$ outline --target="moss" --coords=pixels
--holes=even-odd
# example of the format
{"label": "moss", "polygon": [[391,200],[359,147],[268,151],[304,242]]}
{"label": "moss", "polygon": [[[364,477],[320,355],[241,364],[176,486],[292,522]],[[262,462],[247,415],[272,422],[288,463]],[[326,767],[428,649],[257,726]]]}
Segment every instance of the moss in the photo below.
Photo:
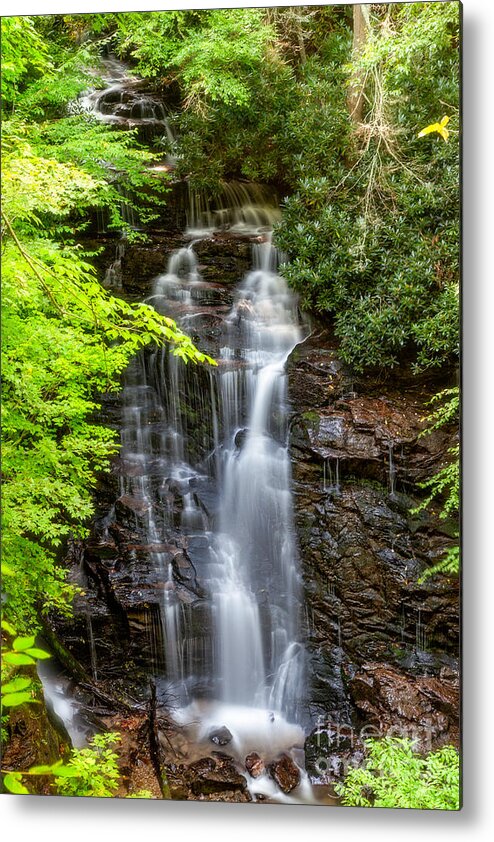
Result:
{"label": "moss", "polygon": [[320,421],[320,417],[318,413],[314,411],[308,411],[303,413],[302,414],[302,418],[304,422],[312,427],[317,431],[319,429]]}

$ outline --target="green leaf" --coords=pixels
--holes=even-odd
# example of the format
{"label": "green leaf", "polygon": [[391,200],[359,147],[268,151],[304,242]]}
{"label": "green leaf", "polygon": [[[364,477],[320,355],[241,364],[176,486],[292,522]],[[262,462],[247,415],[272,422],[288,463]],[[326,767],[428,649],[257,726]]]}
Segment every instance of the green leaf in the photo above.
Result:
{"label": "green leaf", "polygon": [[29,794],[28,789],[22,784],[20,779],[21,777],[20,773],[7,773],[3,779],[3,783],[6,789],[10,792],[14,794]]}
{"label": "green leaf", "polygon": [[58,763],[54,764],[48,765],[42,765],[34,766],[29,769],[29,774],[33,775],[37,775],[54,774],[58,771]]}
{"label": "green leaf", "polygon": [[29,702],[35,701],[32,697],[30,693],[26,692],[19,692],[15,693],[9,693],[5,695],[2,695],[2,707],[13,707],[18,706],[24,703]]}
{"label": "green leaf", "polygon": [[30,636],[28,637],[17,637],[12,644],[14,649],[17,651],[23,651],[33,646],[35,642],[35,636]]}
{"label": "green leaf", "polygon": [[28,678],[20,677],[16,677],[15,679],[7,683],[2,685],[1,691],[2,695],[9,693],[15,693],[24,690],[32,684],[32,680]]}
{"label": "green leaf", "polygon": [[[13,576],[14,572],[13,568],[9,566],[9,565],[2,561],[1,564],[1,576]],[[10,626],[8,630],[10,634],[15,634],[15,630]],[[5,626],[9,626],[9,624],[5,622]],[[4,627],[4,622],[2,622],[2,627]]]}
{"label": "green leaf", "polygon": [[[3,619],[1,622],[1,626],[8,634],[12,635],[16,635],[16,631],[12,625]],[[2,561],[2,573],[3,571],[3,565],[4,563]]]}
{"label": "green leaf", "polygon": [[25,652],[35,658],[42,660],[47,659],[51,657],[50,653],[38,648],[28,648]]}
{"label": "green leaf", "polygon": [[57,776],[65,778],[76,777],[80,776],[80,770],[79,770],[72,766],[66,765],[68,766],[62,766],[56,770]]}
{"label": "green leaf", "polygon": [[7,663],[19,666],[26,665],[31,665],[35,664],[35,660],[27,654],[12,652],[8,652],[3,655],[3,660]]}

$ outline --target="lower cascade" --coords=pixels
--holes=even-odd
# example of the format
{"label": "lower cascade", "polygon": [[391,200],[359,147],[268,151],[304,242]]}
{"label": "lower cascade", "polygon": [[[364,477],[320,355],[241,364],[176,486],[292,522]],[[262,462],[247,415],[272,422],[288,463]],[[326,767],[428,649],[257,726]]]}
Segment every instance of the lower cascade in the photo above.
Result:
{"label": "lower cascade", "polygon": [[[293,523],[290,462],[287,445],[287,391],[284,367],[288,356],[302,338],[295,299],[277,270],[279,258],[268,230],[253,245],[253,267],[236,290],[233,307],[222,323],[218,366],[204,371],[188,366],[170,351],[160,349],[137,359],[128,372],[125,389],[121,460],[121,501],[130,500],[139,517],[162,591],[161,626],[154,642],[161,692],[173,700],[174,718],[199,744],[220,728],[230,735],[226,750],[240,761],[252,750],[273,761],[283,749],[303,749],[302,708],[305,654],[300,635],[301,588]],[[189,331],[201,314],[201,303],[208,296],[208,285],[202,280],[192,243],[171,253],[166,273],[156,278],[148,303],[178,320]],[[192,588],[198,599],[185,598],[175,566],[169,562],[170,543],[186,556],[194,572]],[[171,503],[178,493],[182,502],[179,524]]]}

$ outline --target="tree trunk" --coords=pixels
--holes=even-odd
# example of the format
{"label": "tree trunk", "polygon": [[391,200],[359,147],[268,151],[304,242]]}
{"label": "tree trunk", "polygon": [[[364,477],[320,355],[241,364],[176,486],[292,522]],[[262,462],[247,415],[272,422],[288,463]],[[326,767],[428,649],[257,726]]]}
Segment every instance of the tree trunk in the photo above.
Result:
{"label": "tree trunk", "polygon": [[[353,37],[352,60],[357,61],[365,45],[367,39],[369,27],[369,7],[364,4],[353,4]],[[362,71],[356,69],[351,77],[347,101],[351,120],[356,126],[362,122],[363,118],[364,90],[365,79]]]}

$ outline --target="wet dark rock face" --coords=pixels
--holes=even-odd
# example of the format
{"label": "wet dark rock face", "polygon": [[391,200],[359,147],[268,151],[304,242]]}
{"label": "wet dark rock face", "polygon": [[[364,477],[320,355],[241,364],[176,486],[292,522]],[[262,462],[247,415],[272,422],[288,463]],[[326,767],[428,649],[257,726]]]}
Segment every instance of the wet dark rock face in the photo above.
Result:
{"label": "wet dark rock face", "polygon": [[[73,618],[52,618],[53,628],[89,675],[96,673],[99,682],[131,692],[136,696],[146,695],[149,670],[161,672],[164,668],[163,630],[160,615],[165,587],[171,588],[181,604],[183,620],[192,636],[203,638],[211,633],[211,613],[207,593],[196,565],[203,555],[198,539],[189,539],[180,531],[185,496],[190,490],[190,484],[167,480],[161,495],[162,505],[167,508],[170,526],[164,543],[150,544],[146,537],[149,501],[121,491],[120,477],[141,469],[127,465],[119,454],[113,459],[110,473],[100,476],[95,501],[95,512],[90,535],[83,545],[75,546],[68,559],[71,580],[85,591],[75,598]],[[233,303],[233,286],[250,266],[250,243],[245,239],[219,234],[194,244],[203,281],[194,288],[194,328],[190,335],[200,348],[217,357],[222,327]],[[143,300],[151,294],[153,277],[165,272],[170,254],[188,243],[180,234],[153,232],[151,243],[126,245],[121,260],[120,287],[111,291],[128,299]],[[212,426],[204,396],[210,394],[209,373],[205,367],[194,369],[181,403],[182,425],[187,432],[187,448],[198,464],[213,449]],[[119,432],[122,426],[122,396],[102,395],[98,420]],[[215,518],[215,498],[208,484],[194,490],[195,500],[207,519]],[[157,487],[163,482],[162,471],[157,458],[155,470],[151,465],[152,481]],[[163,582],[163,570],[156,564],[156,553],[161,556],[161,565],[172,569],[172,582]],[[115,241],[108,239],[106,263],[114,257]]]}
{"label": "wet dark rock face", "polygon": [[[98,251],[92,260],[105,286],[111,289],[112,293],[123,296],[128,300],[142,301],[151,294],[153,279],[166,272],[169,257],[173,251],[188,245],[191,240],[182,234],[185,227],[188,196],[186,185],[182,182],[175,181],[170,184],[170,189],[162,214],[154,222],[147,241],[131,243],[109,232],[97,236],[95,231],[89,233],[84,243],[88,250]],[[213,285],[218,295],[217,303],[231,303],[232,288],[251,267],[251,238],[219,231],[194,243],[194,250],[198,259],[198,270],[206,285]],[[118,276],[107,271],[118,257]]]}
{"label": "wet dark rock face", "polygon": [[290,432],[297,530],[306,590],[306,618],[312,675],[311,712],[327,729],[337,722],[357,731],[370,723],[381,734],[394,727],[404,734],[414,724],[424,744],[440,745],[458,740],[458,583],[438,576],[419,585],[420,575],[439,558],[450,543],[455,527],[434,515],[412,514],[419,501],[417,485],[443,466],[447,450],[454,442],[454,430],[420,437],[428,411],[427,402],[445,383],[423,383],[403,374],[401,382],[354,381],[339,360],[333,339],[321,330],[296,349],[289,362],[289,391],[294,411]]}
{"label": "wet dark rock face", "polygon": [[349,680],[349,687],[354,703],[370,724],[381,730],[398,735],[402,734],[419,739],[425,749],[430,749],[445,741],[446,734],[448,743],[458,744],[459,683],[455,674],[447,668],[440,670],[437,676],[424,675],[410,676],[394,668],[372,663],[365,666]]}
{"label": "wet dark rock face", "polygon": [[[225,234],[217,234],[196,243],[194,249],[199,261],[198,270],[206,283],[221,284],[217,289],[219,298],[228,303],[229,296],[228,287],[237,283],[250,266],[250,245],[248,241],[235,239]],[[126,294],[145,297],[149,294],[152,279],[166,271],[168,257],[172,250],[184,246],[184,237],[178,233],[173,238],[167,233],[160,234],[158,230],[153,236],[153,244],[134,245],[126,249],[122,259],[122,287]],[[175,214],[180,217],[178,207]]]}
{"label": "wet dark rock face", "polygon": [[[418,737],[424,748],[458,741],[458,585],[440,576],[419,584],[419,578],[453,540],[454,524],[439,520],[436,514],[412,514],[421,497],[416,485],[441,468],[455,435],[453,430],[420,437],[431,396],[449,382],[419,380],[404,370],[396,380],[354,379],[341,363],[334,339],[326,329],[316,328],[311,337],[295,349],[287,364],[292,411],[290,434],[296,529],[305,588],[305,616],[309,666],[307,723],[318,723],[306,743],[307,770],[315,777],[339,777],[348,761],[357,762],[362,753],[362,738],[390,731]],[[165,543],[151,546],[143,538],[146,515],[140,500],[121,493],[119,486],[120,462],[116,456],[111,473],[100,478],[92,534],[81,551],[73,554],[70,576],[85,590],[76,600],[73,620],[58,618],[53,624],[70,652],[80,660],[89,675],[94,669],[89,640],[94,640],[98,681],[139,697],[146,695],[149,670],[163,670],[163,633],[160,616],[164,585],[152,555],[162,553],[173,570],[172,586],[181,603],[191,635],[208,636],[211,615],[198,561],[202,552],[179,533],[184,489],[169,485],[163,498],[170,512],[171,528]],[[250,243],[219,235],[195,244],[203,285],[197,286],[193,338],[203,350],[216,357],[221,327],[231,307],[234,284],[250,266]],[[152,277],[165,271],[169,254],[186,241],[156,233],[151,245],[128,245],[121,261],[122,295],[141,300],[150,294]],[[177,771],[177,796],[247,800],[243,777],[231,785],[233,769],[223,770],[224,759],[212,757],[207,768]],[[204,453],[212,448],[204,412],[186,417],[190,448]],[[118,429],[122,423],[119,397],[103,396],[101,422]],[[197,490],[205,517],[215,519],[213,496],[206,487]],[[255,753],[245,760],[252,777],[262,772]],[[197,391],[209,394],[207,376]]]}

